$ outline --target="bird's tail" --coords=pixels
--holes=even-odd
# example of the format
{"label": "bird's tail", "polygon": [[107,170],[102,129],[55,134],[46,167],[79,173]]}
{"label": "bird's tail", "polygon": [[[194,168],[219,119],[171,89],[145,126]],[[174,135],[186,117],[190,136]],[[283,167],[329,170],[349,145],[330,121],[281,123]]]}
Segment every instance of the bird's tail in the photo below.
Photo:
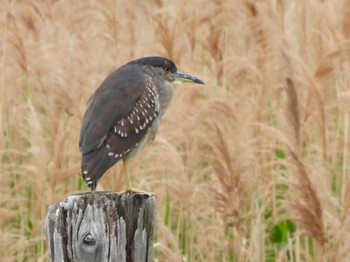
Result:
{"label": "bird's tail", "polygon": [[82,165],[81,167],[82,171],[82,175],[86,184],[89,186],[92,191],[95,191],[98,183],[103,174],[121,158],[109,155],[109,151],[102,147],[101,148],[82,154]]}

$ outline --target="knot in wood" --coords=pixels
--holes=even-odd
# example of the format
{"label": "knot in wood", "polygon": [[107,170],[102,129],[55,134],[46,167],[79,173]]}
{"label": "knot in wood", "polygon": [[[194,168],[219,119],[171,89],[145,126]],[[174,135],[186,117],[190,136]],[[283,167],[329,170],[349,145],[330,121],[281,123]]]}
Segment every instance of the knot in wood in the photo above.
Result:
{"label": "knot in wood", "polygon": [[96,245],[96,240],[92,234],[90,233],[88,233],[83,239],[83,243],[87,245],[92,246]]}

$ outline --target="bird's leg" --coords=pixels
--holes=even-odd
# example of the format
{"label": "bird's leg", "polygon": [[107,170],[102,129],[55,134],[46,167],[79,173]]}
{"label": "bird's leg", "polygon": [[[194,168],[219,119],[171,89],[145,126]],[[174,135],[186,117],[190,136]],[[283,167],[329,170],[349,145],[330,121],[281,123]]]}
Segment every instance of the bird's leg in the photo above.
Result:
{"label": "bird's leg", "polygon": [[[125,188],[119,193],[122,194],[129,192],[142,193],[148,193],[142,190],[136,189],[131,186],[131,182],[129,168],[129,158],[127,157],[126,156],[123,160],[124,165],[125,181]],[[152,192],[151,194],[153,194]]]}
{"label": "bird's leg", "polygon": [[128,162],[129,160],[126,156],[123,160],[124,165],[125,181],[125,190],[122,190],[126,192],[130,192],[134,191],[131,185],[129,169]]}

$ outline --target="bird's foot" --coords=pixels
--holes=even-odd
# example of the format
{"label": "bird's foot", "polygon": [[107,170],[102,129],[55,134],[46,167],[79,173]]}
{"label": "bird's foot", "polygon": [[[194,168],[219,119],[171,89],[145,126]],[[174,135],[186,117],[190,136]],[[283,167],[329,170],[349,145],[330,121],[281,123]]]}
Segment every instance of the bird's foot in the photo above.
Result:
{"label": "bird's foot", "polygon": [[127,193],[141,193],[153,195],[155,194],[153,192],[149,192],[135,188],[134,188],[130,186],[126,186],[121,192],[118,193],[121,195]]}

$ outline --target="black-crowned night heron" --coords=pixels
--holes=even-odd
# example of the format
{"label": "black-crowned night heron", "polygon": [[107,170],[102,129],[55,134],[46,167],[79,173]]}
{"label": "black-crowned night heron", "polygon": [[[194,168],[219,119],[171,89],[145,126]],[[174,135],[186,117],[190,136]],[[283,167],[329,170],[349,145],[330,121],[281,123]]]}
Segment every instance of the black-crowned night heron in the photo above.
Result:
{"label": "black-crowned night heron", "polygon": [[123,159],[126,178],[126,186],[125,191],[132,191],[129,175],[128,164],[128,159],[138,153],[144,146],[153,141],[159,128],[161,118],[170,102],[174,92],[173,83],[190,82],[200,84],[205,83],[190,75],[177,71],[177,67],[171,60],[160,57],[145,57],[130,62],[110,74],[102,83],[92,96],[82,122],[79,146],[82,153],[82,174],[87,185],[94,191],[100,178],[107,170],[121,159]]}

